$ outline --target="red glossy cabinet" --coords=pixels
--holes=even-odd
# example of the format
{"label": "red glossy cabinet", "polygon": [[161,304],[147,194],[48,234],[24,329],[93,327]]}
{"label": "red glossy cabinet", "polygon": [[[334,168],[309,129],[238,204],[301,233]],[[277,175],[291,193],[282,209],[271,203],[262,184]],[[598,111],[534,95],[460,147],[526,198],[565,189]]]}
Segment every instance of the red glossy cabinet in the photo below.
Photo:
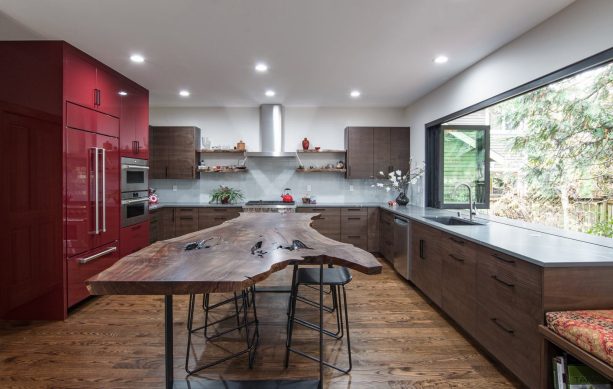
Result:
{"label": "red glossy cabinet", "polygon": [[[120,211],[121,206],[120,183],[121,121],[124,113],[132,125],[132,137],[138,141],[140,134],[136,129],[147,126],[148,94],[146,90],[65,42],[57,41],[0,41],[0,52],[12,61],[0,61],[0,176],[5,184],[0,192],[0,212],[3,216],[0,233],[0,319],[47,320],[65,319],[69,307],[89,296],[85,282],[88,278],[107,268],[120,258]],[[122,110],[122,99],[118,92],[126,86],[140,93],[141,99]],[[141,138],[142,150],[147,151],[147,138]],[[137,113],[130,107],[139,107]]]}
{"label": "red glossy cabinet", "polygon": [[120,145],[121,156],[126,157],[144,159],[149,159],[149,94],[146,89],[136,86],[126,86],[122,89],[124,93],[121,97]]}
{"label": "red glossy cabinet", "polygon": [[149,245],[149,225],[150,225],[149,221],[145,221],[145,222],[126,227],[121,228],[120,239],[120,258],[133,253]]}
{"label": "red glossy cabinet", "polygon": [[120,116],[120,107],[121,101],[119,93],[121,88],[119,77],[97,61],[69,45],[65,45],[64,50],[64,99],[82,106],[90,108],[118,117]]}

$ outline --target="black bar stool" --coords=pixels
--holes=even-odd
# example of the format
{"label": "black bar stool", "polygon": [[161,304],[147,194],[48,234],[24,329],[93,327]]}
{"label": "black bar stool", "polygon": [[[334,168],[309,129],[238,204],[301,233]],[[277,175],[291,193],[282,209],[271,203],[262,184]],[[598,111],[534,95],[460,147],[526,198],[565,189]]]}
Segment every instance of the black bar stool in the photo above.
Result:
{"label": "black bar stool", "polygon": [[[349,365],[347,369],[342,368],[323,361],[323,364],[330,367],[345,373],[349,373],[352,368],[351,347],[350,342],[346,292],[345,285],[351,281],[352,277],[348,269],[344,267],[328,268],[323,269],[323,286],[330,286],[330,293],[333,299],[333,303],[332,307],[324,307],[326,311],[331,312],[336,311],[337,315],[337,332],[335,333],[319,326],[311,322],[296,317],[296,301],[303,301],[310,305],[319,308],[319,303],[305,298],[298,295],[300,285],[320,287],[320,268],[295,268],[293,276],[287,327],[287,338],[286,345],[285,366],[287,369],[289,362],[289,353],[293,352],[320,363],[320,359],[309,354],[303,352],[292,347],[292,337],[295,323],[305,327],[322,333],[337,340],[343,338],[345,331],[346,333]],[[343,299],[341,299],[340,292],[342,290]],[[345,325],[343,330],[343,320]]]}
{"label": "black bar stool", "polygon": [[[188,335],[188,339],[185,363],[185,370],[189,375],[247,353],[249,354],[248,365],[252,369],[259,338],[259,332],[257,314],[255,299],[256,290],[254,285],[244,290],[239,293],[235,292],[233,296],[215,304],[210,305],[210,294],[203,294],[202,308],[204,313],[204,325],[194,328],[193,323],[196,298],[195,294],[190,294],[189,301],[187,325]],[[202,329],[204,337],[208,343],[235,330],[240,334],[243,327],[245,331],[246,348],[242,350],[203,365],[190,369],[189,365],[190,359],[190,351],[192,343],[192,334]],[[215,309],[234,302],[235,309],[235,313],[226,316],[209,323],[209,312]],[[236,318],[236,326],[224,330],[220,332],[216,332],[212,335],[208,333],[209,328],[217,325],[225,321]],[[253,317],[249,319],[249,313],[251,307]],[[254,327],[253,334],[249,333],[252,327]]]}

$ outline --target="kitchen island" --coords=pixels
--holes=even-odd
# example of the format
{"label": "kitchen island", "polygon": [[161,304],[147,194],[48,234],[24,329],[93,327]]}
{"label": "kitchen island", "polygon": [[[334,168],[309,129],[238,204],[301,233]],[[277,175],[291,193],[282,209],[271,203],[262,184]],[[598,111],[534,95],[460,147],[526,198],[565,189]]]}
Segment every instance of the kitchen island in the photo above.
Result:
{"label": "kitchen island", "polygon": [[[368,274],[377,274],[381,272],[381,265],[372,254],[353,246],[326,238],[310,227],[311,219],[315,214],[274,213],[260,214],[246,214],[217,226],[151,245],[122,259],[108,269],[87,281],[88,289],[92,295],[165,295],[166,379],[166,388],[173,388],[173,368],[172,295],[226,292],[231,292],[245,289],[266,278],[272,273],[281,270],[290,264],[318,264],[322,274],[324,263],[344,266]],[[323,327],[323,285],[320,284],[320,328]],[[192,242],[207,242],[196,249],[186,251],[186,245]],[[322,357],[320,359],[320,386],[323,381]],[[320,331],[320,354],[322,349],[323,336]]]}

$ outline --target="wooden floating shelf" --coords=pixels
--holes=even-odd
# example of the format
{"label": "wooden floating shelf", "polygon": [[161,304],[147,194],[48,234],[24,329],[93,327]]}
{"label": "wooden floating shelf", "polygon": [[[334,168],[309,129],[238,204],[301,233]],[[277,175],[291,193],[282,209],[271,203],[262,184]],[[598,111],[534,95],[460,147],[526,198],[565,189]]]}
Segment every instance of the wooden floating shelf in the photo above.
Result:
{"label": "wooden floating shelf", "polygon": [[328,149],[321,149],[318,151],[317,151],[313,149],[308,149],[310,150],[297,150],[297,153],[313,154],[320,153],[346,153],[346,150]]}
{"label": "wooden floating shelf", "polygon": [[249,169],[223,169],[218,171],[216,170],[203,170],[199,168],[198,167],[198,172],[203,173],[243,173],[247,171]]}
{"label": "wooden floating shelf", "polygon": [[331,169],[326,168],[320,169],[309,169],[305,168],[303,169],[297,168],[296,170],[297,172],[308,173],[344,173],[348,170],[344,169],[335,169],[337,168]]}
{"label": "wooden floating shelf", "polygon": [[206,153],[213,154],[217,153],[234,154],[243,154],[247,152],[247,150],[226,149],[198,149],[195,151],[202,153]]}

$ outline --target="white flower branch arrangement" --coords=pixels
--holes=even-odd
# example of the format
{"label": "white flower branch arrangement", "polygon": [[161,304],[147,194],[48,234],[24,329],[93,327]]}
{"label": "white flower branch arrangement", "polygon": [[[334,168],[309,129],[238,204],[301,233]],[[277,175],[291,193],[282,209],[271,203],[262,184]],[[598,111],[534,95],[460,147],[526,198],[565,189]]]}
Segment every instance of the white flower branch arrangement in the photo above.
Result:
{"label": "white flower branch arrangement", "polygon": [[[399,193],[397,200],[398,204],[404,205],[408,203],[408,199],[406,196],[409,184],[415,184],[419,178],[423,176],[425,172],[425,165],[423,162],[420,166],[413,168],[412,165],[412,158],[409,163],[409,170],[404,173],[400,170],[393,171],[387,174],[387,175],[381,171],[379,173],[382,177],[386,177],[389,182],[383,183],[379,182],[370,186],[373,187],[382,188],[389,192],[393,189]],[[407,201],[400,201],[405,199]],[[400,203],[404,202],[404,204]]]}

